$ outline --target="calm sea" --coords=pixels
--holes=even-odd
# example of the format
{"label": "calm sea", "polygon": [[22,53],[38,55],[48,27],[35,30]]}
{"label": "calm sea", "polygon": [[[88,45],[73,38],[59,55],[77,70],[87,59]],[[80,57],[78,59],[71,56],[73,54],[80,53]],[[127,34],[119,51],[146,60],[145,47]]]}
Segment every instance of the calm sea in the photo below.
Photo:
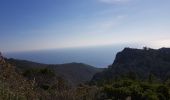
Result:
{"label": "calm sea", "polygon": [[42,63],[49,64],[59,64],[75,62],[79,63],[83,63],[91,65],[97,67],[107,67],[107,66],[112,64],[115,58],[115,56],[117,52],[122,50],[125,46],[126,45],[122,45],[120,46],[102,46],[98,47],[76,48],[64,49],[46,50],[35,51],[25,52],[21,52],[5,53],[5,56],[9,58],[21,59],[26,60]]}

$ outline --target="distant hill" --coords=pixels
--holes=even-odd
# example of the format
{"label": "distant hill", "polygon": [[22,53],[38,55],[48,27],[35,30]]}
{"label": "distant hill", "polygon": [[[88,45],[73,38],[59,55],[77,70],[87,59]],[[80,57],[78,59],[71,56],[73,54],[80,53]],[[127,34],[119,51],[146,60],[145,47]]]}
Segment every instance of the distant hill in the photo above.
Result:
{"label": "distant hill", "polygon": [[125,48],[124,50],[118,53],[117,54],[115,59],[112,65],[107,68],[109,69],[107,69],[102,72],[95,74],[92,80],[92,81],[101,80],[107,80],[114,79],[119,77],[123,77],[123,75],[126,75],[130,73],[134,75],[132,76],[136,76],[141,79],[145,79],[148,78],[149,75],[152,75],[162,81],[170,78],[170,48],[153,49],[147,48],[141,49]]}
{"label": "distant hill", "polygon": [[56,74],[57,75],[62,77],[67,80],[67,81],[73,85],[77,85],[77,84],[86,82],[91,80],[94,74],[103,70],[102,68],[96,68],[92,66],[81,63],[75,63],[59,64],[52,65],[48,64],[43,64],[29,61],[23,60],[11,59],[7,59],[8,62],[13,65],[17,67],[15,68],[18,68],[18,70],[22,71],[22,72],[30,69],[41,68],[47,68],[53,70]]}
{"label": "distant hill", "polygon": [[53,70],[59,75],[63,76],[65,78],[70,82],[73,84],[83,83],[91,80],[94,74],[97,74],[95,73],[99,72],[103,70],[100,68],[96,68],[92,66],[81,63],[66,63],[68,64],[52,65],[48,65],[47,67]]}

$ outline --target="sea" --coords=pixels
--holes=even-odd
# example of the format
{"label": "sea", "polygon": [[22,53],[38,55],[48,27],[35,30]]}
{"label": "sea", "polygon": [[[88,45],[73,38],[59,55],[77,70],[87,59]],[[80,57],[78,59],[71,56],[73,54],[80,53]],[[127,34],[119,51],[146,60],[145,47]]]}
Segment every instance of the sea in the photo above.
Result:
{"label": "sea", "polygon": [[137,47],[134,45],[106,45],[108,46],[103,46],[87,47],[71,48],[59,49],[41,50],[34,51],[16,52],[7,52],[3,54],[8,58],[13,58],[22,60],[26,60],[40,63],[47,64],[57,64],[72,63],[72,62],[88,64],[89,65],[100,68],[105,68],[112,64],[114,61],[116,54],[122,50],[123,50],[124,47]]}

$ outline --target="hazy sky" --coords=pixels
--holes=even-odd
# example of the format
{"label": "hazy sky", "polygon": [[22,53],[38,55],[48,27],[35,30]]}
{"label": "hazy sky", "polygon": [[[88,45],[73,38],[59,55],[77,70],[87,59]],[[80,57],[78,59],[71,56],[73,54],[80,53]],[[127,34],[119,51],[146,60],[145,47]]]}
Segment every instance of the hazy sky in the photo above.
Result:
{"label": "hazy sky", "polygon": [[0,0],[0,51],[14,51],[37,50],[43,49],[62,48],[72,47],[95,46],[102,45],[134,43],[138,43],[157,48],[164,46],[170,46],[170,0]]}

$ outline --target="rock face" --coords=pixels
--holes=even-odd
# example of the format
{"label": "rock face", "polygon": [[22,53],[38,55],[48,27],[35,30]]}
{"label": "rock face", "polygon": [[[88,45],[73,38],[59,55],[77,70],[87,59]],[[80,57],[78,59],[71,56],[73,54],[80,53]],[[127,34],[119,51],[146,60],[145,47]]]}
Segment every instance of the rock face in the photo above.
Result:
{"label": "rock face", "polygon": [[165,80],[169,78],[170,76],[170,48],[152,49],[149,48],[139,49],[125,48],[124,50],[118,53],[117,54],[115,59],[113,63],[109,68],[104,71],[100,73],[97,73],[93,78],[93,80],[108,79],[110,79],[124,75],[130,72],[131,72],[135,73],[138,77],[142,79],[146,79],[150,74],[152,74],[156,77],[161,80]]}

